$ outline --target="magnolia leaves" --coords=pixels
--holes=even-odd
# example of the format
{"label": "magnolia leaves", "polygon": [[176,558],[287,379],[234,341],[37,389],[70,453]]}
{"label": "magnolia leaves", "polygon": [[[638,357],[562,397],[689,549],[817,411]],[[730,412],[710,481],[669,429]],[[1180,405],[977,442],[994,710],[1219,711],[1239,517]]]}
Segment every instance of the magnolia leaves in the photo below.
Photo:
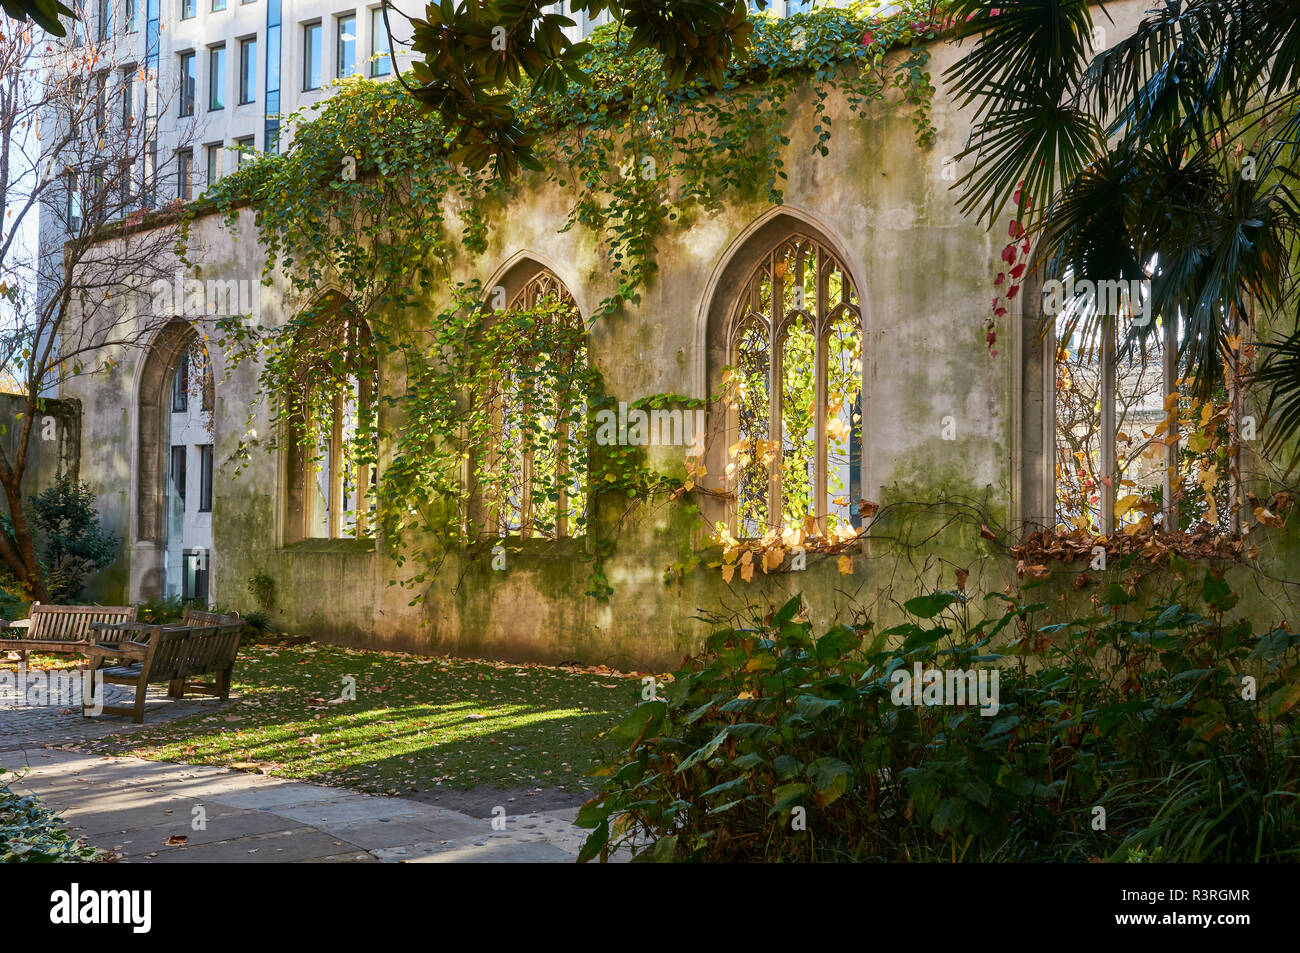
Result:
{"label": "magnolia leaves", "polygon": [[[532,92],[562,97],[570,86],[591,87],[593,79],[585,59],[592,48],[588,43],[571,41],[564,31],[577,25],[561,13],[548,13],[536,5],[511,2],[461,3],[443,0],[427,5],[424,19],[413,19],[412,51],[423,58],[412,63],[413,94],[427,108],[438,112],[453,136],[453,157],[475,171],[493,162],[500,178],[509,181],[522,169],[541,170],[543,166],[534,150],[535,133],[525,132],[511,91],[529,82]],[[575,0],[570,9],[593,15],[608,9],[628,38],[626,54],[632,56],[643,50],[660,54],[664,80],[670,90],[701,78],[721,87],[725,71],[737,53],[747,48],[753,29],[744,3],[733,0],[695,0],[691,3],[665,5],[657,0]]]}
{"label": "magnolia leaves", "polygon": [[39,26],[54,36],[61,37],[66,36],[66,30],[59,18],[66,17],[72,20],[79,19],[74,11],[56,0],[0,0],[0,5],[7,15],[18,21],[26,20],[29,16]]}

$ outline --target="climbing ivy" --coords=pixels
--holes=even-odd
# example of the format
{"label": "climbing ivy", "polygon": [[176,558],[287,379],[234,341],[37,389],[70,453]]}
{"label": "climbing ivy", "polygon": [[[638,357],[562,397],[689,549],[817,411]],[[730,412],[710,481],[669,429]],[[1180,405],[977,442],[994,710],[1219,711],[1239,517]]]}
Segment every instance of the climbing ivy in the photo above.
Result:
{"label": "climbing ivy", "polygon": [[[347,452],[360,457],[378,442],[388,448],[378,492],[380,533],[397,565],[412,567],[400,581],[416,589],[452,549],[484,550],[487,506],[471,497],[506,493],[499,474],[483,473],[482,456],[499,438],[501,385],[510,373],[545,377],[545,387],[591,413],[611,402],[598,373],[584,361],[555,360],[576,345],[553,300],[518,310],[495,302],[484,282],[498,263],[479,259],[510,190],[556,185],[571,201],[561,230],[583,229],[597,237],[615,290],[594,306],[589,323],[618,319],[625,304],[635,303],[655,272],[655,243],[684,218],[741,196],[781,204],[788,136],[783,133],[801,88],[809,90],[814,155],[827,155],[832,133],[831,100],[839,96],[856,115],[894,93],[910,106],[919,145],[930,144],[928,53],[922,45],[941,29],[941,3],[911,0],[886,17],[864,2],[780,19],[757,16],[752,41],[716,84],[702,78],[678,86],[667,82],[659,52],[634,48],[616,24],[597,30],[582,67],[591,82],[543,92],[516,88],[510,98],[524,133],[534,137],[542,171],[504,182],[488,169],[471,173],[451,159],[455,137],[400,84],[342,79],[329,99],[287,119],[294,133],[292,150],[251,160],[208,190],[189,212],[220,211],[232,231],[243,209],[251,208],[265,253],[264,283],[282,280],[307,306],[276,327],[255,327],[243,319],[223,322],[221,340],[234,366],[245,359],[258,362],[260,395],[270,399],[272,434],[303,415],[323,414],[371,360],[379,363],[380,411],[359,421]],[[587,478],[593,491],[638,500],[667,489],[678,499],[684,482],[650,469],[639,447],[592,447]],[[303,348],[330,352],[332,335],[312,333],[338,306],[338,297],[371,329],[364,353],[322,357],[327,371],[302,388]],[[600,564],[614,549],[604,521],[591,521],[588,550],[593,562],[591,594],[603,599],[610,591]],[[549,416],[535,413],[519,439],[540,446]],[[452,284],[452,265],[468,255],[482,277]],[[438,314],[415,319],[429,300],[448,302]],[[464,476],[478,464],[480,476],[470,493]],[[517,364],[525,340],[531,363],[521,372]],[[259,442],[250,420],[245,455]]]}

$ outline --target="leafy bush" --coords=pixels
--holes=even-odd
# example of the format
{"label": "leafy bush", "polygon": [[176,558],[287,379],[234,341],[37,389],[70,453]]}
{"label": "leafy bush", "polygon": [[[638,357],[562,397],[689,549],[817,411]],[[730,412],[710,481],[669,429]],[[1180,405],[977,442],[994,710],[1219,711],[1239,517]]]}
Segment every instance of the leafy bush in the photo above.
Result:
{"label": "leafy bush", "polygon": [[264,613],[269,613],[275,606],[275,584],[273,578],[263,571],[259,571],[249,577],[247,584],[247,590],[253,596],[258,607]]}
{"label": "leafy bush", "polygon": [[270,630],[272,623],[270,616],[263,610],[254,610],[243,616],[246,635],[253,638],[263,636]]}
{"label": "leafy bush", "polygon": [[[581,855],[584,861],[625,845],[641,860],[811,860],[1246,861],[1292,859],[1300,855],[1296,703],[1300,701],[1299,636],[1280,629],[1255,637],[1248,621],[1224,621],[1235,601],[1226,584],[1207,573],[1198,593],[1185,586],[1170,604],[1142,610],[1113,585],[1099,614],[1062,623],[1034,625],[1045,604],[1025,605],[1005,595],[1006,609],[972,625],[966,595],[939,591],[904,604],[913,620],[880,632],[837,626],[815,640],[796,599],[753,628],[719,630],[666,688],[666,697],[644,702],[609,733],[626,755],[598,770],[605,787],[581,809],[578,824],[592,830]],[[998,711],[984,718],[975,707],[898,705],[891,698],[894,672],[933,668],[998,668]]]}
{"label": "leafy bush", "polygon": [[0,783],[0,863],[33,862],[83,862],[102,859],[103,853],[70,836],[55,813],[46,808],[34,797],[16,795],[6,784]]}
{"label": "leafy bush", "polygon": [[87,577],[112,562],[117,557],[118,538],[102,529],[95,507],[95,498],[88,484],[73,482],[66,474],[50,487],[33,496],[29,502],[30,518],[46,574],[46,586],[51,600],[56,603],[71,602],[80,595]]}
{"label": "leafy bush", "polygon": [[151,600],[139,603],[137,609],[137,621],[144,623],[157,625],[171,623],[180,621],[184,611],[184,603],[180,596]]}

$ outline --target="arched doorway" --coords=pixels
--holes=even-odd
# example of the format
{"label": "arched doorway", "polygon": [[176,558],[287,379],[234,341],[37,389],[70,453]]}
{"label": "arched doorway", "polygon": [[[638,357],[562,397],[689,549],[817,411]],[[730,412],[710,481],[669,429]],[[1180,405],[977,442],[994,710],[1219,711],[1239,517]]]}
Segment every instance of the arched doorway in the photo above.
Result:
{"label": "arched doorway", "polygon": [[215,473],[214,382],[210,358],[194,326],[176,319],[161,329],[145,357],[138,394],[136,545],[132,595],[137,598],[176,598],[208,604],[214,600],[211,559],[213,547],[212,517]]}

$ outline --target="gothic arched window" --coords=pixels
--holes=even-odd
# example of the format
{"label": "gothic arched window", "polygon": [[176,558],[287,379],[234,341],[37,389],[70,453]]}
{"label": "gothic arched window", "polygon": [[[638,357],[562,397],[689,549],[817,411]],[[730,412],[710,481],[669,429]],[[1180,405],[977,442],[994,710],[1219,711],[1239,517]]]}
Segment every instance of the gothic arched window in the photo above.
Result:
{"label": "gothic arched window", "polygon": [[289,447],[289,478],[290,536],[298,538],[363,538],[373,535],[376,480],[376,414],[377,364],[368,326],[343,299],[334,297],[314,309],[317,316],[298,333],[292,357],[294,378],[300,383],[295,393],[285,396],[287,417],[292,437]]}
{"label": "gothic arched window", "polygon": [[574,298],[553,272],[541,269],[514,294],[500,320],[507,322],[505,340],[512,341],[509,366],[503,367],[494,401],[499,441],[488,453],[488,465],[477,480],[489,509],[492,530],[496,535],[556,539],[584,535],[587,516],[588,434],[586,392],[587,351],[586,332]]}
{"label": "gothic arched window", "polygon": [[726,480],[734,501],[730,515],[731,530],[740,537],[759,537],[769,531],[798,524],[819,535],[861,527],[858,505],[862,496],[862,383],[863,349],[858,295],[841,261],[820,242],[801,234],[782,241],[761,260],[742,290],[731,319],[729,341],[729,370],[722,378],[729,417]]}

